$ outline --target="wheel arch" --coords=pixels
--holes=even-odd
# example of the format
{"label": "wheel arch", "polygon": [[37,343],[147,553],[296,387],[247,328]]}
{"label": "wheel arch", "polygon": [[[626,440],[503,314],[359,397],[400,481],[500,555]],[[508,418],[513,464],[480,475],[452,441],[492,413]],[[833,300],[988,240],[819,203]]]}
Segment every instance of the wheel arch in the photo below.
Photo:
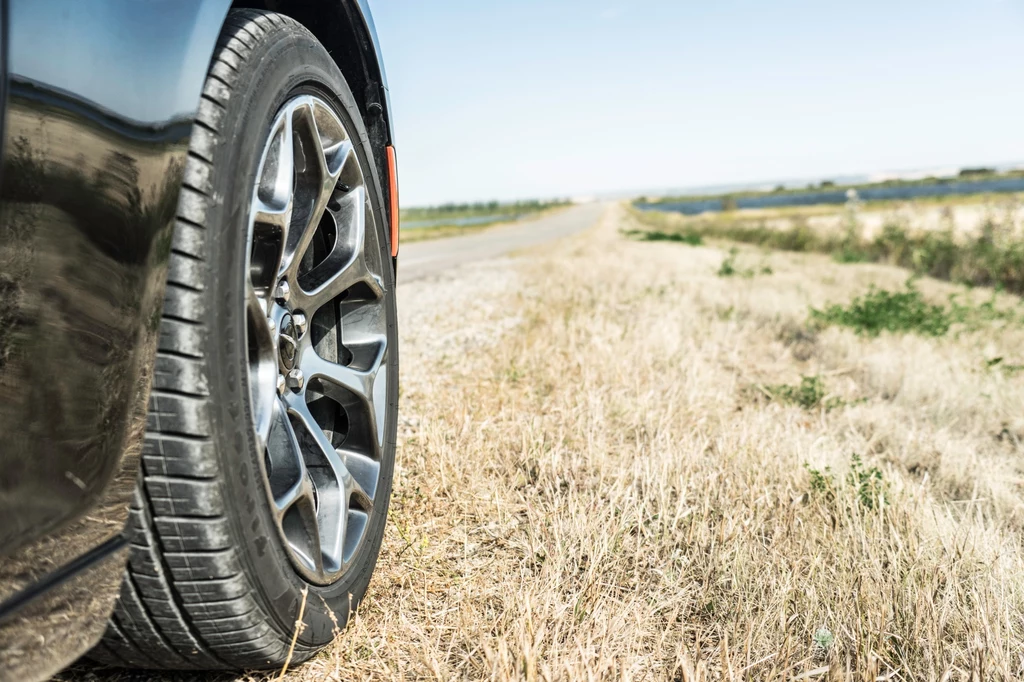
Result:
{"label": "wheel arch", "polygon": [[327,50],[347,80],[357,103],[374,152],[374,164],[384,197],[385,211],[390,205],[389,175],[386,147],[395,145],[386,76],[378,40],[367,0],[233,0],[231,8],[248,8],[268,10],[288,16],[306,27]]}

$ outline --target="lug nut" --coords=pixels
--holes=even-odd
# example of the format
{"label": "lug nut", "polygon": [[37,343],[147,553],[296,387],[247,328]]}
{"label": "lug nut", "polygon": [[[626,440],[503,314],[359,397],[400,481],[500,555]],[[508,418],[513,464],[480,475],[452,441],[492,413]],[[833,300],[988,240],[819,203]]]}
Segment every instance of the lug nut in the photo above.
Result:
{"label": "lug nut", "polygon": [[307,326],[307,320],[305,314],[301,312],[295,312],[292,317],[292,322],[294,329],[297,338],[301,338],[305,333]]}
{"label": "lug nut", "polygon": [[286,381],[284,376],[279,374],[277,380],[277,390],[280,395],[284,395],[287,389]]}
{"label": "lug nut", "polygon": [[283,303],[287,302],[290,296],[290,288],[288,282],[285,280],[281,280],[276,287],[274,291],[274,297],[279,303]]}
{"label": "lug nut", "polygon": [[302,387],[304,382],[304,378],[301,370],[296,368],[289,371],[285,380],[289,388],[296,392],[298,392]]}

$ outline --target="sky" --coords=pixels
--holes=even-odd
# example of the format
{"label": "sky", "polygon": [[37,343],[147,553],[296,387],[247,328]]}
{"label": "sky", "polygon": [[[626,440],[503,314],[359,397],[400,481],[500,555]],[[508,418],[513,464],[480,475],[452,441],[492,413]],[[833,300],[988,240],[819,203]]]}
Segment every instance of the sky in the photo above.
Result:
{"label": "sky", "polygon": [[403,205],[589,195],[909,170],[1024,162],[1024,2],[1013,0],[865,0],[858,2],[687,0],[370,0],[385,60],[396,138]]}

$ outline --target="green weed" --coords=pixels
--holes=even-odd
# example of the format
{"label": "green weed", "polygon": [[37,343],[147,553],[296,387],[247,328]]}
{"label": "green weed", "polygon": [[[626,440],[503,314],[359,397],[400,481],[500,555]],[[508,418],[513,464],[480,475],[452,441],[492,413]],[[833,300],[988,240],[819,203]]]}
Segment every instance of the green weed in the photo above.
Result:
{"label": "green weed", "polygon": [[816,630],[813,636],[813,650],[818,661],[825,660],[832,649],[835,642],[835,637],[831,631],[826,628],[822,627]]}
{"label": "green weed", "polygon": [[699,233],[693,232],[668,232],[657,230],[624,230],[623,234],[631,238],[641,241],[662,241],[684,243],[693,246],[700,246],[703,242],[703,238]]}
{"label": "green weed", "polygon": [[1018,364],[1008,363],[1004,361],[1004,357],[1000,356],[986,360],[985,363],[987,369],[998,370],[1010,375],[1015,375],[1023,371],[1024,371],[1024,364]]}
{"label": "green weed", "polygon": [[893,292],[872,286],[866,294],[855,298],[847,305],[832,304],[823,310],[812,308],[810,314],[812,321],[819,324],[852,327],[857,333],[878,336],[882,331],[899,332],[911,332],[926,336],[938,337],[947,334],[954,320],[949,311],[942,306],[928,303],[914,286],[912,281],[908,280],[905,290]]}
{"label": "green weed", "polygon": [[770,398],[779,402],[797,405],[806,410],[821,408],[829,410],[839,407],[846,403],[838,397],[828,397],[824,382],[820,376],[814,375],[810,376],[802,376],[799,385],[795,386],[786,384],[768,385],[762,388],[769,394]]}
{"label": "green weed", "polygon": [[868,509],[884,506],[885,502],[885,495],[888,487],[883,477],[881,470],[876,467],[866,467],[859,455],[854,454],[851,459],[851,467],[847,479],[848,484],[853,488],[860,503]]}
{"label": "green weed", "polygon": [[859,333],[875,337],[884,331],[896,333],[914,333],[924,336],[940,337],[948,333],[954,324],[959,325],[965,330],[973,331],[997,321],[1020,324],[1021,318],[1015,311],[997,308],[995,292],[989,300],[981,304],[961,303],[958,294],[950,294],[948,307],[927,302],[915,285],[912,278],[907,280],[904,290],[894,292],[872,286],[866,294],[855,298],[847,305],[831,304],[823,310],[811,308],[810,317],[812,322],[821,325],[834,325],[851,327]]}
{"label": "green weed", "polygon": [[736,275],[738,271],[735,265],[735,260],[737,253],[737,249],[733,248],[729,250],[729,254],[722,262],[716,274],[721,277],[727,277]]}
{"label": "green weed", "polygon": [[869,510],[881,508],[888,504],[887,499],[889,487],[880,468],[873,466],[867,468],[859,454],[854,454],[851,458],[850,470],[841,485],[829,466],[821,471],[804,464],[810,476],[810,491],[816,496],[829,502],[833,502],[842,490],[849,490],[860,505]]}
{"label": "green weed", "polygon": [[769,275],[773,274],[772,268],[764,262],[758,268],[741,268],[736,265],[736,259],[739,251],[735,248],[731,248],[728,255],[722,262],[716,274],[721,277],[727,277],[737,275],[746,278],[751,278],[758,274],[765,275]]}
{"label": "green weed", "polygon": [[996,295],[994,291],[992,295],[986,302],[976,305],[968,303],[960,303],[958,294],[951,294],[949,298],[950,308],[950,316],[953,321],[961,324],[969,330],[978,329],[987,324],[998,321],[1003,321],[1012,323],[1021,321],[1015,310],[1000,309],[996,307]]}
{"label": "green weed", "polygon": [[837,488],[836,480],[831,468],[826,466],[823,471],[815,469],[804,463],[810,477],[810,487],[812,494],[829,502],[834,501]]}

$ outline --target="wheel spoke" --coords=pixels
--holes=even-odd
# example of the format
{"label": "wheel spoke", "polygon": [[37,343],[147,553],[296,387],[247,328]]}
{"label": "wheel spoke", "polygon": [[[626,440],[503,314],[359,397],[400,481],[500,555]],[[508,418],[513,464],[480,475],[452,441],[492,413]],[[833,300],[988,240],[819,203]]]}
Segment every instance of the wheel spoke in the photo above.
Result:
{"label": "wheel spoke", "polygon": [[294,179],[295,171],[293,133],[291,116],[286,115],[281,117],[271,134],[271,139],[260,165],[253,199],[251,218],[253,222],[251,250],[259,249],[260,263],[254,263],[250,253],[250,262],[260,265],[262,284],[272,282],[282,263],[289,234],[294,205]]}
{"label": "wheel spoke", "polygon": [[312,496],[312,491],[308,486],[307,470],[296,435],[288,417],[286,409],[280,399],[275,399],[274,404],[272,426],[267,444],[270,464],[271,489],[276,507],[280,512],[284,512],[299,499],[306,495]]}
{"label": "wheel spoke", "polygon": [[299,287],[295,305],[313,311],[359,283],[366,283],[375,299],[383,296],[383,288],[379,280],[371,272],[366,261],[365,242],[366,218],[365,193],[363,188],[357,188],[342,198],[336,214],[339,236],[330,254],[319,264],[304,276],[303,280],[308,286]]}
{"label": "wheel spoke", "polygon": [[310,176],[309,183],[312,194],[312,202],[308,212],[304,214],[304,223],[300,232],[293,239],[289,239],[288,261],[285,265],[289,279],[296,280],[298,267],[317,230],[336,187],[345,163],[355,149],[348,139],[328,139],[326,147],[317,124],[314,105],[308,104],[295,108],[296,122],[301,129],[300,142],[306,149],[305,154],[307,162],[299,171],[305,176]]}
{"label": "wheel spoke", "polygon": [[[322,394],[343,405],[351,404],[354,396],[367,416],[369,431],[376,436],[376,450],[382,447],[382,435],[383,419],[380,413],[386,408],[381,399],[385,376],[383,361],[386,351],[386,342],[382,341],[368,371],[363,371],[325,360],[318,355],[312,347],[307,347],[302,353],[300,365],[307,380],[318,379]],[[377,383],[379,379],[381,383],[379,389]]]}
{"label": "wheel spoke", "polygon": [[[319,576],[323,575],[325,566],[324,562],[321,536],[314,499],[312,493],[299,496],[286,512],[281,515],[281,528],[293,552],[298,554],[309,569]],[[311,491],[312,487],[307,478],[306,485]]]}
{"label": "wheel spoke", "polygon": [[325,570],[336,571],[341,568],[346,526],[344,522],[348,509],[346,492],[331,466],[311,468],[310,472],[318,494],[317,522],[319,527],[322,559]]}
{"label": "wheel spoke", "polygon": [[339,449],[338,451],[355,485],[352,491],[361,497],[361,502],[366,505],[373,505],[380,469],[379,462],[361,453],[346,449]]}
{"label": "wheel spoke", "polygon": [[264,344],[273,345],[273,334],[270,328],[267,307],[267,302],[261,298],[250,284],[246,289],[246,300],[247,312],[254,324],[254,330],[257,335],[255,341],[260,344]]}
{"label": "wheel spoke", "polygon": [[269,483],[279,525],[293,549],[307,559],[311,567],[322,574],[323,568],[321,530],[317,512],[316,498],[300,445],[284,404],[279,399],[274,401],[274,418],[267,445],[269,466]]}
{"label": "wheel spoke", "polygon": [[372,503],[373,494],[365,489],[359,479],[354,478],[347,466],[345,458],[349,455],[354,455],[352,460],[362,476],[372,474],[372,467],[368,464],[357,459],[364,456],[335,448],[328,437],[313,418],[307,407],[303,403],[297,404],[294,400],[290,410],[302,421],[304,426],[316,442],[320,454],[330,466],[336,479],[344,490],[350,493],[356,493],[364,500]]}
{"label": "wheel spoke", "polygon": [[349,508],[346,520],[346,531],[347,535],[344,550],[343,559],[345,565],[350,565],[358,548],[358,543],[362,536],[369,522],[369,514],[359,509]]}
{"label": "wheel spoke", "polygon": [[296,109],[296,114],[306,125],[314,144],[319,171],[327,196],[333,189],[333,183],[337,180],[348,157],[354,150],[351,142],[332,114],[324,106],[312,102]]}
{"label": "wheel spoke", "polygon": [[[268,216],[278,216],[283,214],[284,208],[290,206],[293,192],[294,172],[293,130],[291,117],[286,115],[282,117],[271,134],[272,138],[263,158],[257,180],[255,199],[264,209]],[[277,218],[269,217],[266,221],[275,225],[280,222]]]}
{"label": "wheel spoke", "polygon": [[251,335],[249,342],[255,346],[250,351],[250,373],[253,419],[258,448],[262,451],[268,441],[273,418],[273,404],[276,400],[275,390],[277,371],[274,355],[275,342],[265,307],[265,302],[260,299],[251,285],[246,287],[247,333]]}
{"label": "wheel spoke", "polygon": [[320,541],[329,561],[335,563],[340,567],[345,538],[345,519],[348,512],[348,498],[350,494],[355,493],[366,499],[366,494],[352,476],[339,453],[311,414],[302,396],[298,396],[291,401],[290,410],[301,422],[303,427],[313,439],[319,458],[325,463],[327,467],[318,467],[316,479],[321,505],[320,524]]}
{"label": "wheel spoke", "polygon": [[279,207],[275,207],[258,200],[254,203],[253,208],[254,224],[269,226],[280,230],[283,238],[286,236],[292,214],[293,204],[290,197],[288,202],[285,206]]}
{"label": "wheel spoke", "polygon": [[351,402],[349,398],[337,389],[342,389],[348,393],[354,395],[364,403],[368,404],[372,402],[372,393],[376,370],[376,366],[369,371],[361,371],[321,358],[312,347],[307,347],[303,350],[300,362],[300,366],[305,375],[309,379],[317,378],[321,380],[324,395],[343,404]]}

